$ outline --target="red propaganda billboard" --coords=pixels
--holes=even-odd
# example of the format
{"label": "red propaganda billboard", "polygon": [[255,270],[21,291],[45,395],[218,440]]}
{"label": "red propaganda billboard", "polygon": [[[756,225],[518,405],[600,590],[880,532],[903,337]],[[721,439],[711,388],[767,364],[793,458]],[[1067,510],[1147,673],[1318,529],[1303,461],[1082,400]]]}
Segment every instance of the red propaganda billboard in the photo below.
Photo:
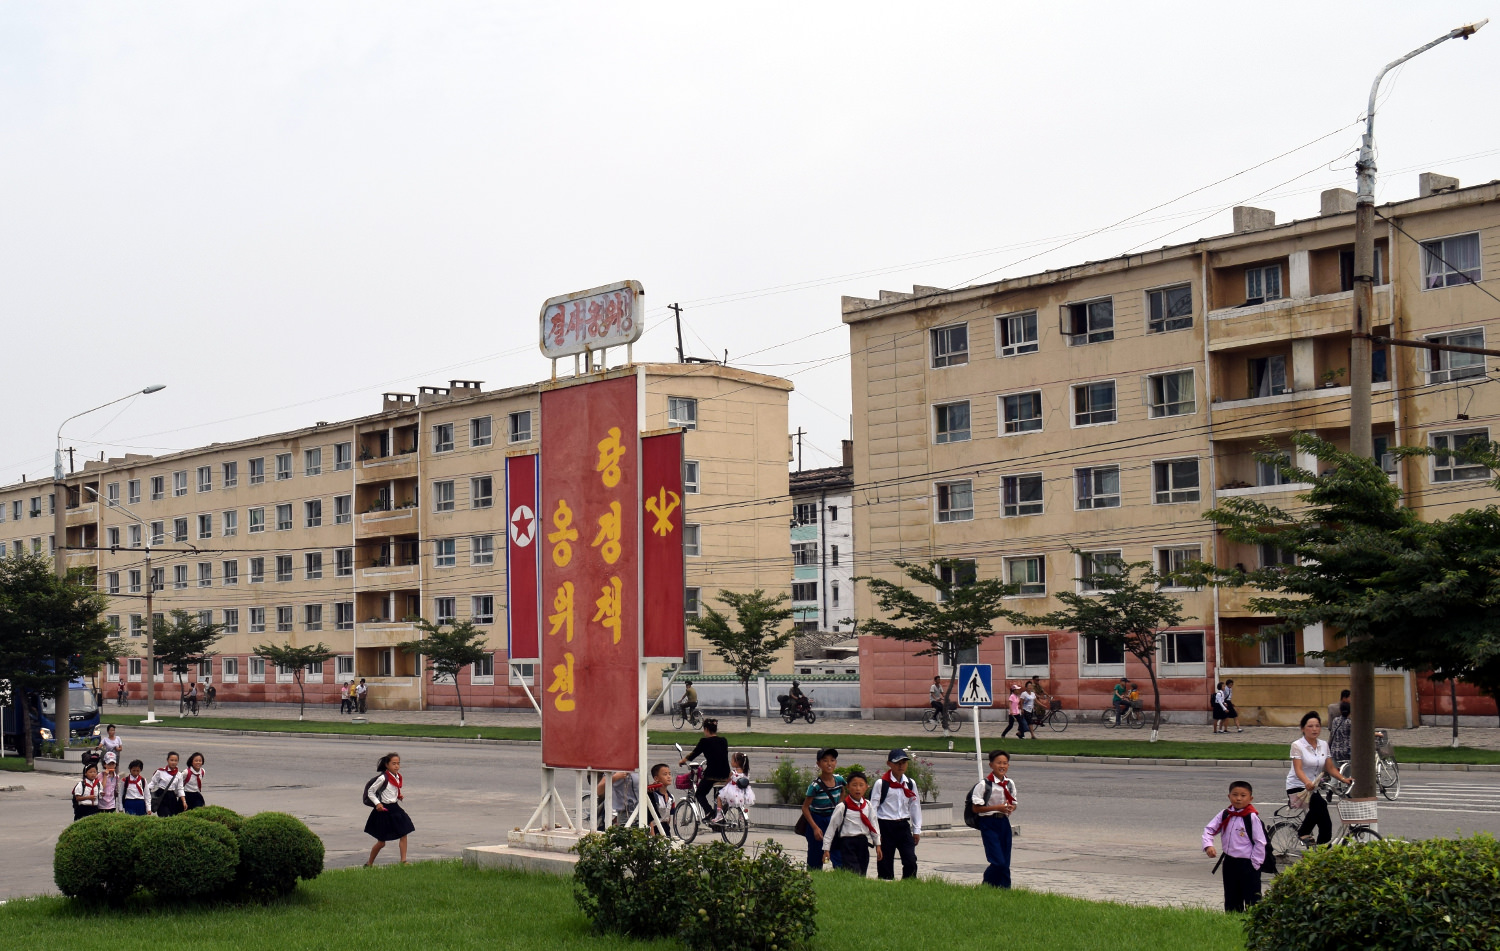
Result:
{"label": "red propaganda billboard", "polygon": [[678,663],[685,657],[685,570],[682,527],[685,514],[685,496],[683,492],[683,465],[684,437],[681,431],[642,438],[642,508],[643,606],[643,653],[647,660]]}
{"label": "red propaganda billboard", "polygon": [[534,453],[506,458],[505,492],[508,534],[506,555],[508,656],[510,660],[534,661],[539,659],[539,568],[537,536],[538,481],[537,476],[538,458]]}
{"label": "red propaganda billboard", "polygon": [[546,390],[541,395],[542,438],[540,475],[541,617],[542,760],[552,768],[631,770],[639,768],[640,550],[640,453],[637,375]]}

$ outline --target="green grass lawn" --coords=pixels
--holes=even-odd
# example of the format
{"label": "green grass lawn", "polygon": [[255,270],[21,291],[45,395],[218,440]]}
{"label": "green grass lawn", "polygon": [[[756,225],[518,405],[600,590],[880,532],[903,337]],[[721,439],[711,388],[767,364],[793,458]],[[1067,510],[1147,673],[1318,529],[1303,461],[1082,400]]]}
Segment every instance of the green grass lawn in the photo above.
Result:
{"label": "green grass lawn", "polygon": [[20,757],[0,757],[0,771],[13,771],[20,772],[31,771],[32,767],[27,765],[24,758]]}
{"label": "green grass lawn", "polygon": [[[152,909],[145,903],[106,912],[53,897],[12,901],[0,908],[0,934],[11,951],[52,951],[77,945],[107,921],[107,945],[131,948],[153,947],[163,941],[188,944],[196,951],[348,951],[355,948],[418,949],[681,949],[675,941],[643,943],[593,935],[571,896],[571,879],[465,869],[457,861],[334,871],[301,886],[291,898],[270,906]],[[1090,951],[1147,944],[1154,951],[1231,951],[1244,948],[1240,919],[1212,911],[1127,907],[1021,891],[1000,892],[933,881],[882,883],[827,872],[813,876],[819,896],[819,932],[811,947],[824,951],[848,951],[849,947],[907,948],[988,951],[1005,942],[1056,951]]]}
{"label": "green grass lawn", "polygon": [[[1010,752],[1039,755],[1118,757],[1169,759],[1236,759],[1285,760],[1293,731],[1287,730],[1287,743],[1161,741],[1154,744],[1142,737],[1143,731],[1122,732],[1119,739],[1075,740],[1054,738],[1057,734],[1043,734],[1042,740],[996,740],[992,735],[985,738],[986,748],[1003,744]],[[357,735],[539,740],[539,728],[378,723],[354,724],[341,721],[307,721],[243,718],[197,717],[162,719],[161,727]],[[723,720],[723,734],[736,746],[860,749],[902,747],[915,751],[947,751],[949,742],[940,734],[919,734],[900,737],[845,733],[796,732],[790,733],[735,733],[731,720]],[[1400,747],[1398,738],[1396,753],[1398,761],[1416,763],[1500,764],[1500,751],[1459,748]],[[700,734],[696,731],[650,731],[650,743],[666,745],[676,742],[690,747]],[[955,733],[953,749],[972,753],[973,737]],[[139,724],[139,717],[114,720],[122,725]]]}

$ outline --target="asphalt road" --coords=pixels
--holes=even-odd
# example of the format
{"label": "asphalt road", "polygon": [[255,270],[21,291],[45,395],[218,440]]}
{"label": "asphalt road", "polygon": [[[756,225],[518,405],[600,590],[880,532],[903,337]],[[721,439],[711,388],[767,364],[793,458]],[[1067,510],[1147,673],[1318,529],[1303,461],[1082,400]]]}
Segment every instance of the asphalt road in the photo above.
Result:
{"label": "asphalt road", "polygon": [[[1019,787],[1021,806],[1015,817],[1022,830],[1014,860],[1016,885],[1093,898],[1156,904],[1219,904],[1221,891],[1197,845],[1202,828],[1224,803],[1228,781],[1243,778],[1254,784],[1266,814],[1279,805],[1285,770],[1032,763],[1017,761],[1010,774]],[[125,759],[143,758],[149,771],[171,750],[206,754],[206,800],[246,814],[267,810],[287,811],[302,818],[324,839],[330,868],[363,863],[372,841],[362,832],[368,810],[360,804],[361,788],[390,744],[360,739],[244,736],[134,730],[125,734]],[[527,820],[539,797],[539,755],[536,745],[468,745],[407,740],[396,744],[407,780],[405,804],[417,828],[410,845],[412,858],[454,858],[468,845],[504,843],[507,832]],[[51,848],[72,815],[68,797],[74,779],[47,773],[0,773],[0,785],[21,784],[26,791],[0,793],[0,899],[51,891]],[[1419,838],[1485,831],[1500,834],[1500,777],[1493,773],[1420,772],[1405,772],[1401,801],[1382,804],[1380,830],[1384,835]],[[925,837],[918,851],[923,873],[935,872],[958,881],[976,881],[985,864],[977,834]],[[973,758],[933,757],[943,801],[953,801],[979,778]],[[841,762],[874,767],[884,759],[883,751],[845,751]],[[772,765],[769,754],[752,758],[752,775],[764,777]],[[653,761],[676,761],[675,751],[654,751]],[[801,839],[785,834],[776,837],[795,849]],[[394,849],[386,849],[380,861],[394,860]]]}

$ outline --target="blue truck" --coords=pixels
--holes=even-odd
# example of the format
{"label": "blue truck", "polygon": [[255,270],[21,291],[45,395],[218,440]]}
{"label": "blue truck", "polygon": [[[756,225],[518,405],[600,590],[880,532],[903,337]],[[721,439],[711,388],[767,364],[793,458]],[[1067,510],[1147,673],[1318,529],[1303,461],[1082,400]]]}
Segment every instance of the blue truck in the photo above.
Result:
{"label": "blue truck", "polygon": [[[97,745],[101,732],[101,711],[95,690],[83,678],[76,678],[69,685],[69,727],[66,742],[70,745]],[[43,699],[39,705],[35,696],[28,696],[29,710],[33,739],[33,750],[39,750],[43,744],[64,742],[56,722],[56,705],[53,699]],[[19,691],[10,690],[8,684],[0,684],[0,695],[4,700],[0,721],[3,721],[3,748],[19,753],[21,749],[21,716]]]}

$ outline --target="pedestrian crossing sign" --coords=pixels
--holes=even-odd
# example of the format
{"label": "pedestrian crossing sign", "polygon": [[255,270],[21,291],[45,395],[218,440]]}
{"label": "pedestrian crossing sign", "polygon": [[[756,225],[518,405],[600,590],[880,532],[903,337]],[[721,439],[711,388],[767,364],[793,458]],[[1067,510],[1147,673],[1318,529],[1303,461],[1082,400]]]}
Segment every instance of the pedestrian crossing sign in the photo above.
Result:
{"label": "pedestrian crossing sign", "polygon": [[992,672],[992,664],[959,664],[957,682],[959,686],[959,705],[967,707],[987,707],[993,705]]}

